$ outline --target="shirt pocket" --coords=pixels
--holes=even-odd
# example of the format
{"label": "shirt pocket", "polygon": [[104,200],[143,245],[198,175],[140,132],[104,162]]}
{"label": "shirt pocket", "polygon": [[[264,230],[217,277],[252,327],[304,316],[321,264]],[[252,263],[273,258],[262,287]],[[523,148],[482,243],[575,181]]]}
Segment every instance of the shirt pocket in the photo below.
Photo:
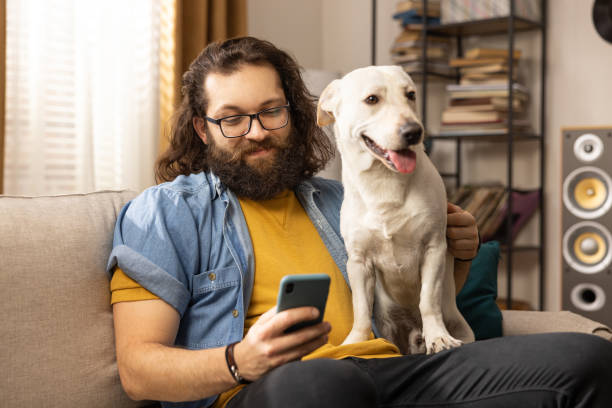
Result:
{"label": "shirt pocket", "polygon": [[207,271],[194,276],[192,288],[192,300],[197,301],[204,298],[212,297],[216,297],[216,292],[227,292],[223,289],[231,289],[240,285],[241,278],[239,268],[234,265]]}
{"label": "shirt pocket", "polygon": [[195,349],[218,347],[228,343],[233,338],[242,335],[243,325],[240,272],[237,266],[230,266],[207,271],[193,277],[191,305],[183,318],[181,325],[184,330],[180,330],[178,341],[190,348]]}

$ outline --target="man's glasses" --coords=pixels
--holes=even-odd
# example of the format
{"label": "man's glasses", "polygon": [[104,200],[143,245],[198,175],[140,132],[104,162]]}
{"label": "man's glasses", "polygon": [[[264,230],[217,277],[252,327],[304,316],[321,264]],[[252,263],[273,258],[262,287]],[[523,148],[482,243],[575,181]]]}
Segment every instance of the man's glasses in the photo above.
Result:
{"label": "man's glasses", "polygon": [[282,128],[288,124],[289,114],[289,102],[285,105],[265,109],[254,114],[244,114],[227,116],[219,119],[215,119],[205,116],[206,120],[219,126],[221,130],[222,135],[227,138],[235,138],[244,136],[250,132],[253,119],[257,119],[262,127],[267,130],[274,130]]}

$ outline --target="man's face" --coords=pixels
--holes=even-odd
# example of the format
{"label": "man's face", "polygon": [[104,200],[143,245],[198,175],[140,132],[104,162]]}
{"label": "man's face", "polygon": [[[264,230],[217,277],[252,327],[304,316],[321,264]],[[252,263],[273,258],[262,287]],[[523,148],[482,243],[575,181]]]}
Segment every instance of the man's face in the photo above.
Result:
{"label": "man's face", "polygon": [[[284,190],[295,186],[299,181],[304,161],[300,158],[303,148],[299,146],[300,142],[291,125],[291,118],[286,126],[275,130],[267,130],[262,127],[258,120],[254,119],[249,132],[244,136],[236,138],[228,138],[224,137],[219,126],[208,122],[202,118],[195,118],[193,124],[201,139],[208,145],[207,154],[207,161],[210,168],[224,183],[238,195],[254,199],[263,199],[270,198]],[[244,65],[230,74],[210,73],[204,83],[204,89],[209,101],[206,116],[216,119],[239,114],[253,114],[269,108],[285,105],[287,101],[278,74],[274,68],[268,65]]]}

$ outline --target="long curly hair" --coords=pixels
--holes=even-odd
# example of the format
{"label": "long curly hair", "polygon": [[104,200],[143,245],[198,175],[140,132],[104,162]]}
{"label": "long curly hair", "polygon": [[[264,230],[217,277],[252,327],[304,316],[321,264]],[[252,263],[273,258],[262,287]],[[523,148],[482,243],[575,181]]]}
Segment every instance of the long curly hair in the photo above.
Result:
{"label": "long curly hair", "polygon": [[193,126],[193,117],[205,117],[208,101],[204,86],[205,79],[210,73],[231,74],[246,64],[261,65],[268,64],[275,68],[280,78],[285,95],[290,105],[292,125],[300,138],[304,138],[306,158],[302,176],[307,179],[323,168],[334,155],[334,146],[323,130],[316,125],[316,98],[308,91],[300,73],[300,67],[292,57],[269,42],[251,37],[241,37],[209,44],[192,63],[182,78],[182,100],[179,108],[173,116],[168,149],[157,159],[155,173],[158,182],[170,181],[180,175],[187,175],[208,170],[208,164],[206,158],[207,145],[200,139]]}

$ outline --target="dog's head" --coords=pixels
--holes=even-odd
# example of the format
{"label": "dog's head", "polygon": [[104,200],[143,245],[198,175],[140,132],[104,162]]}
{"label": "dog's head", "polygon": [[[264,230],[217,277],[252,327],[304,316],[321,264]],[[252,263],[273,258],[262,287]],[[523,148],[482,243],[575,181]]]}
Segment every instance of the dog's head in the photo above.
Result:
{"label": "dog's head", "polygon": [[339,145],[349,144],[354,147],[358,146],[363,152],[367,152],[394,172],[411,173],[416,168],[416,151],[422,150],[423,134],[423,127],[416,113],[416,86],[409,76],[400,66],[372,66],[355,70],[347,74],[341,79],[335,80],[328,85],[320,96],[317,111],[317,122],[321,127],[336,122],[336,135]]}

